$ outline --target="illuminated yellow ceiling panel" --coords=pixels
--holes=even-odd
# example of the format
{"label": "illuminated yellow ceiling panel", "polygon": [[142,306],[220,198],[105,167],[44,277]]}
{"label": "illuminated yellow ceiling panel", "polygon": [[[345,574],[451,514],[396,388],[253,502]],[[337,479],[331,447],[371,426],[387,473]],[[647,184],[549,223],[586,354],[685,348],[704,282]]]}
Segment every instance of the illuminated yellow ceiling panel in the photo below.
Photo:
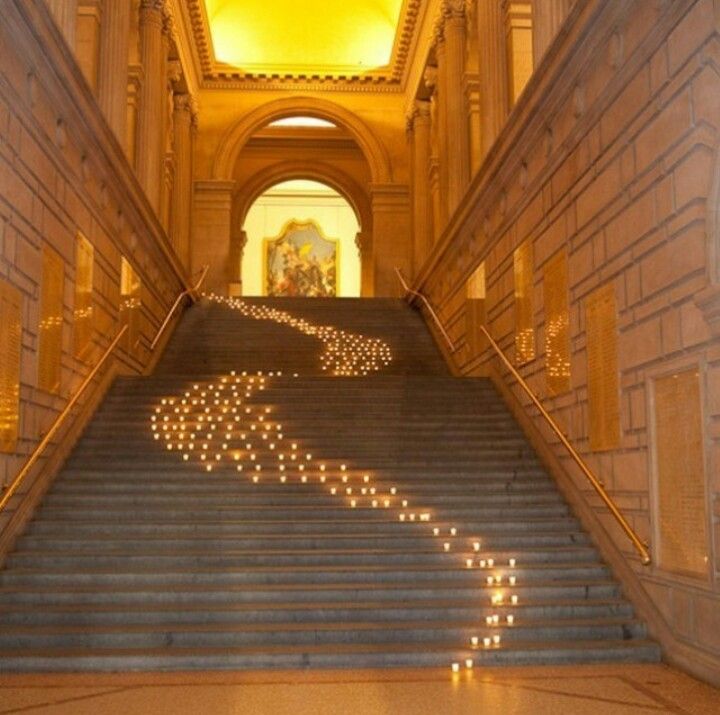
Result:
{"label": "illuminated yellow ceiling panel", "polygon": [[386,66],[390,63],[403,0],[205,0],[207,14],[216,60],[253,73],[278,74],[329,74],[360,73]]}

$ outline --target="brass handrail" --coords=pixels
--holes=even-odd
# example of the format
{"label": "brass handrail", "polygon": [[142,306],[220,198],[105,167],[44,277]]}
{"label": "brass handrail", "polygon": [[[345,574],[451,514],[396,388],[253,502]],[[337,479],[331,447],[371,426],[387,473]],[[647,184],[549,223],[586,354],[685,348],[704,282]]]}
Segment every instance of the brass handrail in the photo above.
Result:
{"label": "brass handrail", "polygon": [[[6,488],[0,499],[0,513],[5,508],[45,449],[57,432],[67,416],[78,401],[85,390],[111,355],[117,345],[128,329],[128,325],[124,325],[106,349],[101,357],[63,409],[58,415],[49,430],[36,447],[14,479]],[[204,280],[209,269],[209,265],[204,265],[199,280],[192,288],[182,291],[177,298],[162,324],[151,345],[151,350],[155,348],[160,336],[167,326],[174,312],[182,300],[188,295],[197,300],[196,293]]]}
{"label": "brass handrail", "polygon": [[553,418],[544,407],[531,389],[484,326],[479,326],[482,332],[488,340],[493,349],[535,405],[594,489],[639,553],[643,564],[647,565],[651,563],[651,558],[648,545],[643,542],[627,521],[604,487],[569,441]]}
{"label": "brass handrail", "polygon": [[[493,349],[529,397],[587,479],[620,526],[639,554],[644,565],[651,564],[651,559],[648,544],[643,542],[627,521],[604,487],[566,437],[554,419],[543,406],[524,379],[515,368],[484,325],[479,327]],[[433,318],[453,351],[455,349],[437,315],[424,295],[408,286],[399,268],[394,268],[407,294],[411,294],[421,299],[428,308]]]}
{"label": "brass handrail", "polygon": [[45,448],[51,441],[59,429],[61,425],[80,397],[104,364],[128,329],[128,325],[124,325],[106,349],[100,359],[83,381],[77,390],[57,417],[48,431],[27,460],[10,485],[6,489],[0,500],[0,513],[8,503],[41,455]]}
{"label": "brass handrail", "polygon": [[210,266],[207,263],[202,269],[200,277],[197,283],[191,288],[185,290],[179,294],[163,321],[150,345],[150,349],[153,350],[167,327],[176,309],[185,297],[190,296],[195,302],[197,299],[196,293],[204,281]]}
{"label": "brass handrail", "polygon": [[426,297],[421,293],[411,288],[407,282],[399,267],[395,267],[395,272],[407,295],[411,295],[417,297],[423,302],[448,345],[451,352],[455,352],[456,348],[434,309]]}

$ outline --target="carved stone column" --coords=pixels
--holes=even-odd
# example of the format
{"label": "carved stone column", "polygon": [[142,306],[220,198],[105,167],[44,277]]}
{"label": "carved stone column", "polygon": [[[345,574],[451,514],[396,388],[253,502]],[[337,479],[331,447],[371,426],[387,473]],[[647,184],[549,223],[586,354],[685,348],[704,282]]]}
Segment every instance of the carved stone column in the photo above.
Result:
{"label": "carved stone column", "polygon": [[144,74],[141,90],[136,137],[136,173],[154,210],[159,211],[162,188],[162,174],[165,145],[163,134],[165,105],[166,97],[165,93],[166,81],[163,34],[163,16],[164,0],[142,0],[140,8],[140,42],[141,58]]}
{"label": "carved stone column", "polygon": [[101,30],[104,13],[103,3],[99,0],[78,0],[75,36],[75,54],[76,60],[93,92],[97,92],[100,56]]}
{"label": "carved stone column", "polygon": [[77,0],[48,0],[48,5],[53,16],[69,47],[74,50],[75,46],[77,19]]}
{"label": "carved stone column", "polygon": [[499,0],[477,0],[478,45],[480,53],[479,71],[480,82],[482,156],[484,158],[494,143],[506,121],[509,106],[508,93],[507,61],[506,57],[503,12]]}
{"label": "carved stone column", "polygon": [[465,17],[465,0],[444,0],[443,8],[445,48],[444,53],[445,64],[444,81],[446,131],[448,139],[446,143],[446,155],[448,190],[447,203],[449,216],[453,213],[462,199],[470,179],[470,163],[468,115],[465,99],[464,77],[465,71],[465,40],[466,36]]}
{"label": "carved stone column", "polygon": [[100,51],[97,94],[99,104],[109,124],[119,141],[124,145],[126,138],[128,69],[131,4],[128,0],[104,0],[100,42]]}
{"label": "carved stone column", "polygon": [[182,79],[182,67],[179,61],[169,59],[173,30],[171,16],[166,12],[163,19],[161,66],[162,75],[165,79],[163,97],[163,107],[160,139],[163,155],[162,185],[159,212],[162,224],[166,231],[170,231],[171,198],[174,173],[174,140],[173,136],[174,128],[173,124],[174,116],[174,87]]}
{"label": "carved stone column", "polygon": [[533,53],[534,65],[537,66],[554,39],[572,5],[574,0],[533,0],[532,9]]}
{"label": "carved stone column", "polygon": [[437,168],[437,210],[435,216],[436,221],[442,230],[448,221],[448,173],[447,154],[448,139],[446,115],[446,81],[445,52],[444,39],[442,33],[442,25],[437,25],[437,30],[435,52],[438,63],[438,68],[428,67],[425,72],[425,84],[432,92],[432,115],[434,139],[434,157]]}
{"label": "carved stone column", "polygon": [[174,161],[175,165],[171,212],[171,240],[182,263],[188,270],[190,266],[190,229],[192,198],[192,181],[193,167],[192,160],[194,133],[197,127],[197,112],[194,100],[189,94],[176,94],[174,98]]}
{"label": "carved stone column", "polygon": [[429,254],[432,243],[432,221],[430,188],[429,184],[431,128],[430,105],[429,101],[416,101],[410,120],[412,127],[413,157],[412,175],[413,235],[413,267],[416,275]]}

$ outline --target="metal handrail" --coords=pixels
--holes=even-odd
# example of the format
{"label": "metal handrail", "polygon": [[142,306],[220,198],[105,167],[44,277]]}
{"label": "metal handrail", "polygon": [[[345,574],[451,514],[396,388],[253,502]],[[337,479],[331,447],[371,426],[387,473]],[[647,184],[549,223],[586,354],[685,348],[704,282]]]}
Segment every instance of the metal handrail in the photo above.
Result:
{"label": "metal handrail", "polygon": [[[128,330],[128,325],[124,325],[106,349],[101,357],[63,409],[58,415],[48,431],[36,447],[14,479],[6,488],[0,499],[0,513],[4,509],[29,473],[68,415],[88,386],[111,355],[121,339]],[[196,293],[204,280],[209,269],[209,265],[205,265],[203,269],[199,280],[192,288],[182,291],[177,298],[162,324],[151,345],[151,350],[155,348],[160,336],[165,329],[175,311],[182,300],[188,295],[197,300]]]}
{"label": "metal handrail", "polygon": [[167,327],[175,311],[185,297],[190,296],[195,302],[197,299],[197,292],[204,281],[210,266],[207,263],[202,269],[200,277],[197,283],[191,288],[185,290],[179,294],[163,321],[150,345],[150,349],[153,350]]}
{"label": "metal handrail", "polygon": [[41,455],[45,448],[51,441],[69,413],[78,401],[85,390],[110,356],[121,339],[128,330],[128,326],[124,325],[106,349],[100,359],[83,381],[80,386],[57,417],[48,431],[27,460],[12,482],[6,489],[0,500],[0,513],[8,503]]}
{"label": "metal handrail", "polygon": [[540,401],[520,374],[515,368],[484,325],[479,327],[482,332],[488,340],[492,348],[520,385],[561,442],[620,526],[639,554],[644,565],[651,564],[651,558],[648,545],[642,541],[630,525],[601,483],[564,434],[555,420],[543,406]]}
{"label": "metal handrail", "polygon": [[395,267],[395,272],[399,279],[401,284],[407,295],[411,295],[416,297],[421,300],[428,310],[436,325],[443,336],[449,347],[451,352],[455,352],[456,348],[454,344],[439,318],[436,312],[426,297],[421,293],[411,288],[408,284],[400,268]]}
{"label": "metal handrail", "polygon": [[[479,327],[482,332],[488,340],[492,348],[520,385],[544,418],[620,526],[639,554],[643,564],[648,565],[652,562],[648,544],[642,541],[623,515],[602,484],[564,434],[554,419],[544,407],[521,375],[515,368],[484,325]],[[425,297],[417,291],[410,289],[397,267],[396,272],[407,293],[414,295],[421,299],[429,309],[435,321],[448,341],[452,345],[436,314]]]}

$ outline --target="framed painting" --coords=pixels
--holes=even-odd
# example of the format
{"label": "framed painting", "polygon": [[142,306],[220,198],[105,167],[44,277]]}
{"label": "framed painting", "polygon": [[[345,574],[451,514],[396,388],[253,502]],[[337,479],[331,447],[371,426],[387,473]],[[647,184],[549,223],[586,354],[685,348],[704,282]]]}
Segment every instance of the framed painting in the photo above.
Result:
{"label": "framed painting", "polygon": [[272,296],[333,297],[337,295],[340,240],[326,237],[317,223],[313,221],[302,222],[293,220],[286,224],[278,236],[264,239],[263,250],[263,282],[265,295]]}

